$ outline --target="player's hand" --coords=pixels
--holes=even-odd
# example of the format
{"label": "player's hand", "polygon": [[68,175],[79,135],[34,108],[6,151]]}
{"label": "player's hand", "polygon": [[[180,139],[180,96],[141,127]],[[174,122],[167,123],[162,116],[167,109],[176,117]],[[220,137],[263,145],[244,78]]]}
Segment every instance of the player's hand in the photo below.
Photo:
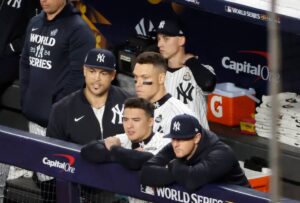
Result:
{"label": "player's hand", "polygon": [[105,139],[104,138],[104,143],[106,148],[109,150],[110,150],[112,146],[121,146],[121,144],[119,138],[113,137],[109,137]]}
{"label": "player's hand", "polygon": [[144,150],[144,148],[140,147],[136,148],[135,150],[143,152]]}

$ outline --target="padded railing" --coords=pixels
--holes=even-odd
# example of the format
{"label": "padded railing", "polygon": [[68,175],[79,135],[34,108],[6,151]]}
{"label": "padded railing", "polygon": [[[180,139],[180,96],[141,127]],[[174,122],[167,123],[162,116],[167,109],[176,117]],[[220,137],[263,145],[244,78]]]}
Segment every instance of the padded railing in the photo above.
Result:
{"label": "padded railing", "polygon": [[[97,188],[154,202],[188,202],[211,203],[235,202],[250,203],[261,203],[270,202],[268,194],[256,191],[251,189],[228,185],[217,185],[211,184],[201,188],[196,192],[190,194],[178,185],[174,185],[161,188],[153,188],[141,186],[139,179],[138,172],[134,171],[130,171],[115,163],[105,164],[92,164],[82,159],[80,155],[80,146],[75,144],[36,135],[2,126],[0,126],[0,162],[13,165],[24,168],[29,170],[41,172],[50,176],[54,176],[57,181],[57,202],[70,202],[74,203],[79,202],[79,193],[75,184],[81,184]],[[283,198],[282,202],[300,202]]]}

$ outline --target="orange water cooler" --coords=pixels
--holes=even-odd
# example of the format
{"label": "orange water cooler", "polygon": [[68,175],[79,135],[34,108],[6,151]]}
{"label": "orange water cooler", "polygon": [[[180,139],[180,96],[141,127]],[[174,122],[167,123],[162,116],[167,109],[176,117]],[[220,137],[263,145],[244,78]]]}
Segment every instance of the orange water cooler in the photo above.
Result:
{"label": "orange water cooler", "polygon": [[244,171],[245,174],[251,186],[251,188],[262,192],[267,192],[271,191],[269,189],[271,174],[271,170],[267,168],[262,168],[262,171],[255,171],[250,169],[244,168],[244,162],[240,161],[239,160],[240,165]]}
{"label": "orange water cooler", "polygon": [[255,101],[258,101],[255,97],[255,90],[252,88],[246,89],[240,88],[236,86],[232,83],[220,83],[216,85],[214,92],[208,95],[208,120],[214,122],[223,124],[229,126],[234,126],[239,125],[241,120],[245,118],[251,118],[251,114],[255,113]]}

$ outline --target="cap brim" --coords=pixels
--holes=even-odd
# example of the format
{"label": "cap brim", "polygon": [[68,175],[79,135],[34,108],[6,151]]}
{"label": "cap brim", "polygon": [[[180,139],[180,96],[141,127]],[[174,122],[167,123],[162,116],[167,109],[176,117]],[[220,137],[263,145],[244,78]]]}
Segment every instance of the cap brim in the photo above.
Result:
{"label": "cap brim", "polygon": [[162,137],[166,138],[170,138],[174,137],[170,134],[166,134],[168,135],[165,135]]}
{"label": "cap brim", "polygon": [[184,34],[177,34],[171,33],[167,31],[162,30],[158,30],[157,32],[156,30],[156,34],[162,34],[168,36],[174,37],[179,36],[184,36]]}
{"label": "cap brim", "polygon": [[168,138],[182,140],[187,140],[192,138],[197,134],[195,133],[196,134],[186,135],[185,135],[181,137],[176,135],[168,134],[164,136],[164,138]]}
{"label": "cap brim", "polygon": [[112,69],[112,68],[104,66],[98,66],[86,64],[83,65],[89,68],[96,68],[105,70],[111,72],[115,70],[115,68]]}

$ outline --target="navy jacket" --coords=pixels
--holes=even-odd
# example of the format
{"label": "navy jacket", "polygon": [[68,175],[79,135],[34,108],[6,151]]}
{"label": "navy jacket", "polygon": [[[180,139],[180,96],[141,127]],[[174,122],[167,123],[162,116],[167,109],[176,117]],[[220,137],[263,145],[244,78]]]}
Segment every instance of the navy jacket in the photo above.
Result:
{"label": "navy jacket", "polygon": [[69,95],[53,105],[53,109],[50,117],[49,124],[47,128],[47,136],[83,145],[95,140],[103,139],[109,136],[113,136],[124,132],[122,124],[122,116],[124,108],[123,102],[131,95],[118,87],[111,86],[108,95],[102,120],[103,130],[103,135],[101,134],[100,125],[95,115],[91,106],[84,95],[83,90],[79,90]]}
{"label": "navy jacket", "polygon": [[52,20],[48,21],[44,12],[42,12],[31,20],[27,28],[27,32],[20,62],[21,101],[22,110],[24,114],[28,119],[37,123],[42,126],[46,127],[48,122],[48,118],[51,110],[52,104],[72,92],[81,88],[83,84],[83,77],[82,68],[85,56],[88,51],[95,47],[95,38],[91,30],[81,17],[79,12],[68,3],[61,12]]}
{"label": "navy jacket", "polygon": [[231,148],[227,145],[220,141],[216,134],[210,131],[203,129],[202,132],[202,137],[194,155],[188,160],[184,158],[180,159],[176,158],[171,143],[165,147],[156,155],[147,162],[144,165],[141,172],[141,182],[146,185],[157,187],[164,186],[176,182],[184,186],[188,191],[192,192],[204,185],[210,183],[226,183],[249,187],[248,181],[235,156]]}

